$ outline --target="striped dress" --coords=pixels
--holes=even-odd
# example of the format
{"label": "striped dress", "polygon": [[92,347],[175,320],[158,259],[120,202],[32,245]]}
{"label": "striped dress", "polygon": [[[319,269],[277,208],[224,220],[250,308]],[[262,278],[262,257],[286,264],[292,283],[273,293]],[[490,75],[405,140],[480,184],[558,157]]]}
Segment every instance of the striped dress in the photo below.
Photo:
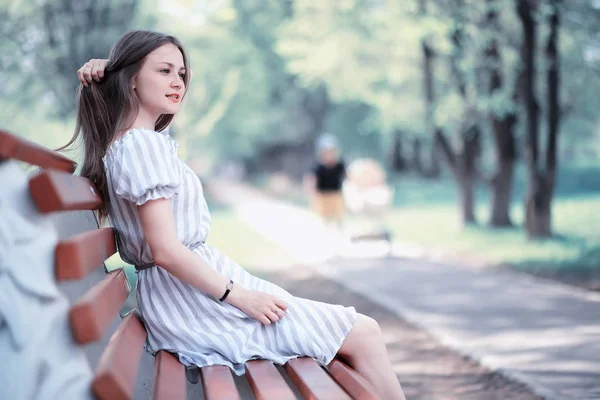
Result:
{"label": "striped dress", "polygon": [[244,288],[274,294],[288,302],[288,311],[278,322],[265,326],[233,306],[219,301],[175,277],[159,266],[138,271],[137,291],[138,311],[148,331],[147,351],[154,353],[163,349],[177,354],[184,365],[192,366],[227,365],[238,375],[244,374],[244,362],[254,359],[268,359],[279,365],[299,356],[310,356],[325,366],[333,359],[356,319],[355,308],[328,304],[296,297],[276,285],[254,276],[217,249],[205,243],[210,230],[211,219],[200,180],[186,164],[177,157],[177,145],[170,135],[144,129],[135,129],[128,132],[109,147],[103,160],[108,183],[110,220],[116,231],[120,256],[126,262],[138,266],[154,262],[141,226],[137,206],[154,199],[171,198],[178,239],[213,268]]}

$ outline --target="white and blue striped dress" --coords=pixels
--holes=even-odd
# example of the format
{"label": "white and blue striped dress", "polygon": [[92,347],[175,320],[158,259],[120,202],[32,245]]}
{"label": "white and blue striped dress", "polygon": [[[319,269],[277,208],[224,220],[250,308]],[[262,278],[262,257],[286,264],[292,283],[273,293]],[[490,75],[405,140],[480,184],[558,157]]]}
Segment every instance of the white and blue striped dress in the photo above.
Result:
{"label": "white and blue striped dress", "polygon": [[235,283],[249,289],[265,292],[281,297],[288,303],[288,311],[282,319],[266,327],[230,304],[223,303],[178,279],[159,266],[139,271],[137,293],[139,312],[148,332],[147,350],[153,353],[163,349],[177,354],[184,365],[192,366],[227,365],[238,375],[244,374],[244,362],[253,359],[267,359],[280,364],[299,356],[310,356],[325,366],[333,359],[356,319],[355,308],[328,304],[296,297],[276,285],[252,275],[228,257],[213,247],[204,243],[210,231],[211,218],[200,180],[186,164],[177,157],[177,143],[167,134],[145,129],[133,129],[112,144],[103,159],[110,199],[109,213],[111,222],[117,232],[117,239],[120,255],[124,261],[136,265],[152,264],[153,258],[141,226],[137,206],[154,199],[171,198],[178,238],[207,263]]}

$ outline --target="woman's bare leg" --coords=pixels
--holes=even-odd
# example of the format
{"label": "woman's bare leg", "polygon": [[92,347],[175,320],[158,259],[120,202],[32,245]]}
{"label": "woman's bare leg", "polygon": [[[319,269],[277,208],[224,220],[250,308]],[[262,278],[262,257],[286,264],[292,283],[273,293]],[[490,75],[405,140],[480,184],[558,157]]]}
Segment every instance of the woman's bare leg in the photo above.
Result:
{"label": "woman's bare leg", "polygon": [[381,330],[377,322],[373,319],[359,313],[354,326],[347,336],[338,352],[339,355],[348,362],[351,366],[374,386],[379,396],[382,400],[405,400],[404,394],[391,366]]}

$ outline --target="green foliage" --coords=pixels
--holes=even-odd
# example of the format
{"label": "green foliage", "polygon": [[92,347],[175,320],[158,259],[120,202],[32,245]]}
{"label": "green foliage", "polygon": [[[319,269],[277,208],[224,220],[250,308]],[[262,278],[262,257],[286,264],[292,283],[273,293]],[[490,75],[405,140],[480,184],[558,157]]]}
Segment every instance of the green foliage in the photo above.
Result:
{"label": "green foliage", "polygon": [[[278,141],[292,145],[310,142],[324,129],[338,134],[347,154],[383,156],[395,131],[429,140],[433,123],[458,136],[463,125],[478,120],[486,130],[489,115],[503,116],[523,107],[513,101],[520,65],[521,27],[515,12],[515,0],[476,1],[472,0],[383,1],[355,0],[313,2],[308,0],[280,1],[227,0],[216,2],[130,0],[124,3],[111,0],[95,1],[80,9],[78,3],[22,0],[16,1],[0,0],[0,35],[0,114],[7,128],[51,147],[65,142],[72,130],[77,82],[75,72],[86,60],[105,56],[114,39],[130,28],[156,29],[177,35],[187,47],[192,62],[193,78],[183,109],[173,125],[184,159],[213,163],[226,159],[253,159],[262,148]],[[597,117],[600,68],[598,45],[593,40],[600,30],[599,11],[587,1],[562,2],[560,42],[561,66],[562,135],[559,142],[563,150],[578,154],[598,148]],[[423,42],[435,50],[434,71],[435,102],[432,117],[426,115],[423,85]],[[493,38],[498,42],[504,87],[490,96],[485,50]],[[537,97],[542,100],[547,92],[543,48],[547,33],[545,0],[537,17],[540,24]],[[492,9],[498,10],[498,25],[486,24],[486,13]],[[545,101],[539,101],[543,130],[545,122]],[[458,28],[461,32],[459,49],[451,36]],[[459,95],[459,79],[465,82],[466,97]],[[450,68],[452,57],[457,70]]]}
{"label": "green foliage", "polygon": [[[76,2],[39,1],[34,4],[23,1],[21,7],[10,7],[4,12],[9,23],[4,28],[4,37],[8,38],[0,48],[3,54],[3,64],[8,64],[12,70],[19,69],[27,74],[14,74],[17,81],[6,85],[5,90],[10,95],[18,93],[17,97],[26,104],[38,96],[43,98],[52,114],[61,118],[69,118],[75,109],[75,94],[79,85],[76,76],[77,69],[89,59],[106,57],[112,44],[121,34],[131,26],[138,0],[115,1],[105,0],[90,2],[85,8]],[[26,92],[22,97],[20,91]]]}

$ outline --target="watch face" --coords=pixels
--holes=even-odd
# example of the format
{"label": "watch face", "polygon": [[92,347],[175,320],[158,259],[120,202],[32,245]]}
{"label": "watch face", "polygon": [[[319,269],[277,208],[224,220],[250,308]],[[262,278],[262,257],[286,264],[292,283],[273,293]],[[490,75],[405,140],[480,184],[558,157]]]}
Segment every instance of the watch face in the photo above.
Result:
{"label": "watch face", "polygon": [[233,281],[231,281],[227,284],[226,288],[229,290],[231,290],[233,287]]}

